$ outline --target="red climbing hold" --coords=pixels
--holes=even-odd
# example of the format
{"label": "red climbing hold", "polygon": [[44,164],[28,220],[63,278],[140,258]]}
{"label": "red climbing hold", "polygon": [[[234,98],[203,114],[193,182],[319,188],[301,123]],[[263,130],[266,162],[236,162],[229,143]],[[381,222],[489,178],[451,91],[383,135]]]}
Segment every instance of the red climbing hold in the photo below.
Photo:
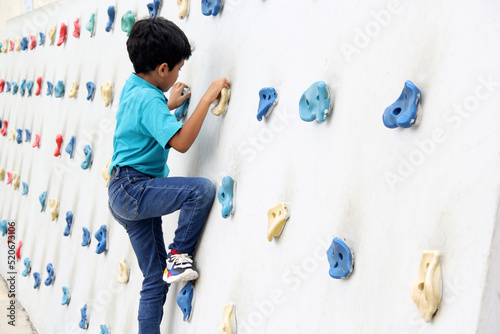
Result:
{"label": "red climbing hold", "polygon": [[3,126],[1,130],[0,129],[0,133],[3,135],[1,136],[6,136],[8,124],[8,121],[6,120],[3,121]]}
{"label": "red climbing hold", "polygon": [[67,27],[65,23],[61,23],[60,31],[59,35],[59,39],[57,43],[57,46],[59,46],[63,44],[65,42],[67,34]]}
{"label": "red climbing hold", "polygon": [[36,133],[35,138],[36,136],[34,144],[31,146],[34,148],[39,148],[40,139],[40,135],[38,133],[37,135]]}
{"label": "red climbing hold", "polygon": [[5,83],[6,82],[2,79],[0,79],[0,93],[2,93],[4,89]]}
{"label": "red climbing hold", "polygon": [[21,257],[20,253],[22,245],[23,244],[22,241],[19,241],[18,246],[16,250],[16,257],[18,261],[19,261]]}
{"label": "red climbing hold", "polygon": [[36,43],[36,39],[34,35],[30,35],[31,42],[30,45],[30,50],[32,50],[36,47],[37,41]]}
{"label": "red climbing hold", "polygon": [[60,151],[63,140],[63,138],[61,134],[58,134],[56,137],[57,148],[56,149],[54,153],[54,156],[57,157],[61,155]]}
{"label": "red climbing hold", "polygon": [[74,23],[74,30],[73,35],[76,39],[77,38],[80,36],[80,24],[79,19],[78,17]]}
{"label": "red climbing hold", "polygon": [[37,77],[36,82],[38,86],[38,87],[35,93],[36,96],[39,96],[41,92],[42,81],[42,77]]}

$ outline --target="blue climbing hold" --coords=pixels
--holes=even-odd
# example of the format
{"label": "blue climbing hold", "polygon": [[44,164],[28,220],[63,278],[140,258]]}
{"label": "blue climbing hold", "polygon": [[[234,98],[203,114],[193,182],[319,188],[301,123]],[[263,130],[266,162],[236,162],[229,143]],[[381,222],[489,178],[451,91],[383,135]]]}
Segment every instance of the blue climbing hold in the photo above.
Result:
{"label": "blue climbing hold", "polygon": [[45,41],[45,34],[42,32],[39,33],[40,37],[39,46],[43,45]]}
{"label": "blue climbing hold", "polygon": [[107,325],[101,325],[100,328],[101,332],[100,330],[100,334],[109,334],[109,332],[106,326]]}
{"label": "blue climbing hold", "polygon": [[54,90],[54,95],[56,98],[60,98],[64,95],[65,89],[63,81],[58,81]]}
{"label": "blue climbing hold", "polygon": [[19,91],[21,96],[24,96],[25,95],[26,87],[26,79],[23,79],[20,86],[20,90]]}
{"label": "blue climbing hold", "polygon": [[73,158],[74,148],[75,142],[76,140],[74,136],[72,136],[67,146],[66,145],[65,151],[69,154],[70,158]]}
{"label": "blue climbing hold", "polygon": [[47,81],[47,94],[45,95],[50,96],[52,94],[53,88],[53,84],[49,81]]}
{"label": "blue climbing hold", "polygon": [[202,14],[206,16],[210,16],[211,15],[216,16],[219,12],[222,6],[222,1],[220,0],[202,0],[201,4]]}
{"label": "blue climbing hold", "polygon": [[39,287],[40,285],[41,280],[40,279],[40,274],[37,272],[36,271],[33,275],[35,282],[34,286],[33,288],[35,289]]}
{"label": "blue climbing hold", "polygon": [[39,199],[41,206],[41,211],[42,213],[45,209],[45,207],[46,201],[47,191],[45,191],[40,194]]}
{"label": "blue climbing hold", "polygon": [[258,121],[261,121],[263,117],[268,117],[274,108],[278,101],[278,95],[276,91],[273,87],[262,88],[259,92],[259,98],[260,98],[257,116]]}
{"label": "blue climbing hold", "polygon": [[191,317],[192,309],[192,302],[194,294],[194,285],[192,281],[188,281],[184,287],[182,288],[177,297],[177,303],[183,313],[183,320],[185,321],[189,321]]}
{"label": "blue climbing hold", "polygon": [[109,19],[105,29],[108,32],[110,32],[112,28],[113,24],[115,20],[115,7],[113,6],[109,6],[107,11],[108,13]]}
{"label": "blue climbing hold", "polygon": [[107,227],[106,225],[102,225],[98,231],[94,235],[97,240],[98,240],[98,244],[96,248],[96,254],[100,254],[107,250]]}
{"label": "blue climbing hold", "polygon": [[[183,103],[183,104],[176,109],[174,113],[175,118],[176,116],[177,121],[181,121],[186,115],[188,108],[190,100],[190,97],[188,97]],[[183,95],[187,93],[188,91],[189,90],[185,89],[184,88]]]}
{"label": "blue climbing hold", "polygon": [[30,272],[31,270],[31,263],[28,257],[27,256],[24,260],[25,269],[24,270],[22,273],[22,276],[26,277]]}
{"label": "blue climbing hold", "polygon": [[23,37],[21,41],[20,46],[21,50],[24,51],[28,48],[28,44],[29,42],[27,37]]}
{"label": "blue climbing hold", "polygon": [[329,273],[331,277],[336,279],[345,278],[351,274],[353,270],[354,262],[353,255],[349,247],[339,238],[335,237],[331,245],[326,252],[328,260],[330,267]]}
{"label": "blue climbing hold", "polygon": [[6,234],[8,229],[7,226],[7,219],[6,221],[5,219],[0,222],[0,230],[2,234],[2,236],[6,236],[4,235]]}
{"label": "blue climbing hold", "polygon": [[84,247],[89,245],[91,240],[90,236],[90,232],[89,231],[86,227],[82,227],[83,231],[82,240],[82,244],[80,245]]}
{"label": "blue climbing hold", "polygon": [[421,91],[410,81],[406,81],[403,91],[397,100],[391,105],[385,109],[383,116],[383,122],[386,127],[391,128],[401,127],[406,128],[419,124],[421,113],[420,109]]}
{"label": "blue climbing hold", "polygon": [[24,130],[20,129],[15,130],[17,131],[17,134],[16,141],[19,145],[20,144],[22,143],[22,135],[23,131]]}
{"label": "blue climbing hold", "polygon": [[151,3],[148,3],[147,6],[149,13],[151,18],[156,18],[158,15],[161,9],[163,2],[163,0],[155,0]]}
{"label": "blue climbing hold", "polygon": [[29,80],[26,84],[28,95],[29,96],[33,95],[32,94],[32,87],[33,89],[34,82],[30,80],[30,82]]}
{"label": "blue climbing hold", "polygon": [[228,218],[234,211],[234,203],[235,181],[229,176],[225,176],[222,181],[222,185],[219,187],[217,195],[219,201],[222,205],[222,218]]}
{"label": "blue climbing hold", "polygon": [[31,139],[31,133],[29,129],[25,129],[25,136],[26,134],[25,142],[29,142]]}
{"label": "blue climbing hold", "polygon": [[63,235],[65,236],[69,236],[71,232],[73,221],[73,216],[72,211],[67,211],[66,214],[66,220],[67,224],[64,231]]}
{"label": "blue climbing hold", "polygon": [[13,81],[12,82],[12,94],[15,95],[18,91],[19,87],[17,83]]}
{"label": "blue climbing hold", "polygon": [[63,293],[61,306],[62,305],[66,305],[69,304],[71,296],[70,297],[70,292],[68,287],[64,286],[62,288]]}
{"label": "blue climbing hold", "polygon": [[81,310],[81,319],[79,323],[79,327],[83,329],[87,329],[88,327],[87,310],[87,305],[85,304],[83,308]]}
{"label": "blue climbing hold", "polygon": [[81,168],[85,170],[89,168],[92,162],[92,150],[90,146],[89,145],[85,145],[84,150],[85,158],[81,165]]}
{"label": "blue climbing hold", "polygon": [[92,100],[94,95],[95,89],[95,85],[94,83],[89,81],[90,82],[87,82],[86,86],[88,90],[88,93],[87,100]]}
{"label": "blue climbing hold", "polygon": [[23,181],[22,184],[23,186],[22,195],[27,195],[28,191],[29,188],[27,183]]}
{"label": "blue climbing hold", "polygon": [[326,83],[322,81],[319,81],[312,84],[303,94],[299,103],[299,112],[300,116],[303,121],[310,122],[314,120],[318,123],[324,122],[330,113],[332,106],[332,102],[329,89]]}
{"label": "blue climbing hold", "polygon": [[7,93],[11,91],[11,83],[7,81],[6,82],[7,87],[5,91]]}
{"label": "blue climbing hold", "polygon": [[46,268],[48,273],[48,276],[44,283],[45,283],[46,286],[48,286],[52,284],[54,280],[55,276],[55,271],[52,264],[53,263],[49,263]]}

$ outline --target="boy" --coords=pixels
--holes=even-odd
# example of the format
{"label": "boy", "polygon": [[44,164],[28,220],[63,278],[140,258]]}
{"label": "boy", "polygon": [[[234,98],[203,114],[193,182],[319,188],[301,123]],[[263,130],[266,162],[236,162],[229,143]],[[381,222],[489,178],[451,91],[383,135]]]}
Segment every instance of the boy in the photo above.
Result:
{"label": "boy", "polygon": [[[190,92],[182,94],[186,84],[176,82],[180,69],[191,54],[191,47],[184,33],[174,23],[162,18],[140,20],[133,26],[126,46],[135,71],[131,74],[123,88],[116,117],[117,121],[113,142],[114,152],[110,168],[112,178],[108,189],[110,210],[113,216],[127,231],[141,270],[144,276],[138,316],[140,334],[160,333],[160,325],[163,313],[163,307],[170,283],[193,280],[199,277],[191,258],[215,196],[215,187],[207,178],[193,178],[167,177],[169,170],[166,164],[170,147],[183,153],[189,149],[197,136],[210,106],[217,98],[223,87],[229,88],[229,82],[224,78],[214,81],[203,96],[190,118],[183,124],[177,121],[170,111],[178,107],[190,96]],[[168,255],[164,243],[161,217],[180,209],[178,226]],[[166,99],[163,93],[170,90],[170,100]]]}

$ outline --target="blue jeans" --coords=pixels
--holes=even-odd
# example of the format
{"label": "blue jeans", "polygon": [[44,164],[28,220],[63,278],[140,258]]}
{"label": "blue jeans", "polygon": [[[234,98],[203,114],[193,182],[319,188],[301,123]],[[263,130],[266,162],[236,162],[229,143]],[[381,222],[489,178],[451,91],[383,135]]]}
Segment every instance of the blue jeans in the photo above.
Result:
{"label": "blue jeans", "polygon": [[180,210],[179,220],[174,239],[169,248],[181,253],[187,253],[192,255],[214,200],[215,194],[215,188],[210,180],[203,178],[186,178],[180,177],[154,178],[141,173],[130,167],[115,167],[114,174],[108,188],[108,205],[113,216],[127,231],[139,265],[144,277],[141,294],[138,319],[139,323],[139,334],[159,334],[164,305],[169,285],[163,279],[163,275],[166,265],[166,251],[163,237],[161,216]]}

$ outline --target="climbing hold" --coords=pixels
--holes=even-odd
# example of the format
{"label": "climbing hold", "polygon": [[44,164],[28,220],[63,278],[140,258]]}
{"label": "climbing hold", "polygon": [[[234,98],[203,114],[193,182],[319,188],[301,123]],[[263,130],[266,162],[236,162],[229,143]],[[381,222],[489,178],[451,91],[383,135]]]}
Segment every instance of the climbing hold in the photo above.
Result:
{"label": "climbing hold", "polygon": [[21,253],[20,255],[21,249],[23,244],[22,241],[19,241],[18,244],[15,254],[16,254],[17,261],[19,261],[21,257]]}
{"label": "climbing hold", "polygon": [[85,247],[85,246],[89,246],[91,241],[90,235],[90,231],[85,227],[82,227],[83,230],[82,243],[81,245]]}
{"label": "climbing hold", "polygon": [[289,217],[288,210],[284,202],[282,202],[268,210],[268,224],[267,237],[269,242],[271,242],[274,236],[276,238],[280,236],[284,228],[286,222]]}
{"label": "climbing hold", "polygon": [[37,89],[35,93],[36,96],[39,96],[41,92],[42,81],[42,77],[40,76],[38,77],[37,77],[36,81],[37,85]]}
{"label": "climbing hold", "polygon": [[35,141],[33,145],[31,146],[34,148],[39,148],[40,139],[40,135],[39,134],[35,134]]}
{"label": "climbing hold", "polygon": [[33,50],[36,46],[37,44],[36,39],[34,35],[30,35],[31,42],[30,45],[30,50]]}
{"label": "climbing hold", "polygon": [[440,266],[441,256],[440,252],[428,250],[422,253],[418,274],[411,287],[411,297],[418,309],[421,316],[427,323],[431,321],[438,309],[442,298],[442,279]]}
{"label": "climbing hold", "polygon": [[234,308],[234,303],[230,303],[224,307],[223,312],[223,321],[220,328],[219,329],[219,334],[231,334],[236,333],[236,328],[234,328],[236,323],[235,319]]}
{"label": "climbing hold", "polygon": [[129,10],[122,16],[121,21],[121,27],[122,31],[126,32],[128,37],[130,34],[130,32],[136,20],[134,11],[130,10]]}
{"label": "climbing hold", "polygon": [[123,258],[119,263],[119,275],[117,279],[118,282],[122,284],[126,284],[128,282],[129,278],[129,274],[130,270],[128,266],[125,258]]}
{"label": "climbing hold", "polygon": [[63,235],[65,236],[69,236],[71,233],[73,222],[73,216],[72,211],[67,211],[66,214],[66,220],[67,224],[64,231]]}
{"label": "climbing hold", "polygon": [[16,190],[19,188],[20,182],[19,174],[15,172],[13,172],[12,175],[12,181],[13,189]]}
{"label": "climbing hold", "polygon": [[72,35],[76,38],[79,38],[80,34],[80,22],[78,17],[74,22],[74,30]]}
{"label": "climbing hold", "polygon": [[270,87],[265,87],[267,88],[262,88],[259,92],[259,98],[260,98],[257,116],[258,121],[261,121],[263,117],[269,117],[274,108],[278,101],[278,94],[274,88]]}
{"label": "climbing hold", "polygon": [[383,122],[386,127],[391,128],[401,127],[406,128],[419,124],[421,120],[421,108],[420,104],[421,96],[421,91],[410,81],[406,81],[402,92],[398,99],[391,105],[385,109],[383,116]]}
{"label": "climbing hold", "polygon": [[18,91],[19,87],[17,83],[13,81],[12,82],[12,94],[15,95]]}
{"label": "climbing hold", "polygon": [[354,265],[354,258],[353,254],[348,246],[339,237],[335,237],[332,242],[326,253],[327,257],[330,267],[329,273],[332,278],[340,279],[341,278],[346,278],[352,273]]}
{"label": "climbing hold", "polygon": [[20,90],[19,91],[21,96],[24,96],[26,88],[26,79],[23,79],[20,86]]}
{"label": "climbing hold", "polygon": [[7,81],[6,83],[7,87],[8,88],[4,91],[7,93],[11,91],[11,83]]}
{"label": "climbing hold", "polygon": [[222,0],[202,0],[201,4],[202,14],[206,16],[210,16],[211,15],[216,16],[222,8],[223,4]]}
{"label": "climbing hold", "polygon": [[23,143],[22,142],[22,131],[23,133],[22,129],[18,129],[16,130],[17,132],[16,142],[19,144]]}
{"label": "climbing hold", "polygon": [[9,185],[7,184],[11,184],[12,180],[12,174],[11,172],[7,172],[7,180],[6,184]]}
{"label": "climbing hold", "polygon": [[31,96],[32,95],[32,91],[33,85],[34,84],[33,81],[29,80],[31,81],[28,81],[26,85],[27,87],[28,96]]}
{"label": "climbing hold", "polygon": [[62,288],[63,293],[61,306],[62,305],[68,305],[70,301],[71,297],[70,295],[70,291],[68,287],[64,286]]}
{"label": "climbing hold", "polygon": [[20,51],[21,49],[21,39],[18,37],[16,37],[15,40],[15,51]]}
{"label": "climbing hold", "polygon": [[105,32],[110,32],[113,26],[113,24],[115,20],[115,7],[113,6],[109,6],[107,11],[109,19],[105,29],[107,31]]}
{"label": "climbing hold", "polygon": [[6,234],[8,229],[7,228],[7,219],[6,221],[5,219],[0,222],[0,230],[2,234],[2,236],[6,236],[4,235]]}
{"label": "climbing hold", "polygon": [[214,115],[218,116],[226,114],[230,97],[230,89],[224,88],[222,88],[221,92],[218,97],[214,103],[214,106],[211,111]]}
{"label": "climbing hold", "polygon": [[39,33],[40,37],[39,46],[42,46],[45,42],[45,34],[41,32]]}
{"label": "climbing hold", "polygon": [[23,37],[21,41],[21,45],[20,46],[22,51],[23,51],[27,50],[28,46],[28,39],[27,37]]}
{"label": "climbing hold", "polygon": [[51,285],[53,282],[55,278],[55,271],[53,267],[52,263],[49,263],[46,268],[47,272],[48,272],[48,276],[44,283],[47,286]]}
{"label": "climbing hold", "polygon": [[5,84],[5,80],[1,79],[0,80],[0,93],[2,93],[4,89]]}
{"label": "climbing hold", "polygon": [[314,120],[318,123],[324,122],[332,110],[333,105],[333,101],[330,90],[326,83],[322,81],[319,81],[312,84],[303,94],[299,103],[299,111],[300,117],[303,121],[310,122]]}
{"label": "climbing hold", "polygon": [[22,271],[22,276],[25,277],[30,273],[31,269],[31,263],[28,257],[27,256],[24,260],[24,264],[25,268],[23,272]]}
{"label": "climbing hold", "polygon": [[64,95],[65,91],[65,89],[63,81],[58,81],[54,90],[54,95],[56,98],[60,98]]}
{"label": "climbing hold", "polygon": [[101,99],[104,100],[105,104],[105,107],[108,107],[110,105],[112,93],[112,86],[111,82],[108,81],[101,85],[100,92]]}
{"label": "climbing hold", "polygon": [[51,216],[51,221],[53,221],[57,219],[58,217],[58,210],[59,204],[57,199],[55,198],[50,198],[49,200],[49,204]]}
{"label": "climbing hold", "polygon": [[69,143],[68,144],[65,149],[65,151],[69,154],[70,158],[73,158],[74,147],[75,143],[76,140],[74,136],[72,136]]}
{"label": "climbing hold", "polygon": [[92,163],[92,150],[90,146],[89,145],[85,145],[84,150],[85,158],[81,165],[81,168],[85,170],[89,168],[91,168],[90,167]]}
{"label": "climbing hold", "polygon": [[46,95],[48,96],[52,94],[53,88],[53,84],[49,81],[47,81],[47,93]]}
{"label": "climbing hold", "polygon": [[107,232],[107,227],[106,225],[102,225],[98,231],[94,235],[97,240],[98,240],[98,244],[96,248],[96,254],[100,254],[107,250],[107,239],[108,241]]}
{"label": "climbing hold", "polygon": [[0,41],[0,52],[2,53],[6,53],[7,51],[7,44],[5,43],[1,43]]}
{"label": "climbing hold", "polygon": [[153,0],[153,2],[147,4],[147,7],[151,18],[156,18],[158,15],[161,9],[163,2],[163,0]]}
{"label": "climbing hold", "polygon": [[40,285],[40,274],[37,272],[36,271],[33,275],[35,282],[34,286],[33,288],[35,289],[39,287]]}
{"label": "climbing hold", "polygon": [[23,197],[25,195],[27,195],[28,191],[29,188],[27,183],[23,181],[22,183],[23,185],[23,189],[22,193]]}
{"label": "climbing hold", "polygon": [[70,90],[67,97],[72,98],[76,97],[79,86],[76,80],[73,80],[71,89]]}
{"label": "climbing hold", "polygon": [[53,26],[48,29],[48,35],[50,43],[49,45],[53,45],[55,37],[56,30],[56,26]]}
{"label": "climbing hold", "polygon": [[16,131],[13,129],[11,129],[11,133],[9,137],[8,136],[8,140],[10,140],[14,141],[16,138]]}
{"label": "climbing hold", "polygon": [[107,325],[101,325],[100,328],[101,329],[100,334],[109,334],[109,331],[107,327],[105,326]]}
{"label": "climbing hold", "polygon": [[178,15],[179,19],[183,19],[187,16],[189,9],[189,0],[177,0],[177,4],[179,8],[179,12]]}
{"label": "climbing hold", "polygon": [[31,133],[29,129],[25,129],[25,131],[26,137],[25,142],[29,142],[31,139]]}
{"label": "climbing hold", "polygon": [[91,36],[91,39],[94,35],[95,27],[95,13],[92,13],[90,17],[90,19],[86,26],[86,29],[90,32]]}
{"label": "climbing hold", "polygon": [[13,51],[15,44],[13,40],[8,41],[10,42],[10,44],[9,51]]}
{"label": "climbing hold", "polygon": [[63,44],[66,40],[67,34],[67,27],[65,23],[61,23],[60,29],[58,43],[57,41],[57,46],[59,46]]}
{"label": "climbing hold", "polygon": [[109,185],[111,176],[110,175],[109,170],[111,163],[111,158],[110,158],[107,163],[101,171],[101,175],[102,175],[105,181],[105,183],[106,189]]}
{"label": "climbing hold", "polygon": [[46,201],[47,191],[45,191],[40,194],[39,199],[41,206],[41,211],[42,213],[45,209],[45,207]]}
{"label": "climbing hold", "polygon": [[79,323],[79,327],[83,329],[87,329],[88,327],[87,310],[87,305],[85,304],[83,308],[81,310],[81,319]]}
{"label": "climbing hold", "polygon": [[89,81],[86,85],[88,92],[87,100],[92,100],[94,95],[95,87],[94,83]]}
{"label": "climbing hold", "polygon": [[218,190],[217,196],[219,201],[222,205],[222,217],[227,218],[234,213],[234,198],[236,183],[230,176],[226,176],[222,179],[222,183]]}
{"label": "climbing hold", "polygon": [[61,134],[58,134],[56,137],[56,145],[57,143],[56,149],[54,153],[54,156],[57,157],[61,155],[60,150],[61,150],[61,146],[63,142],[63,138]]}
{"label": "climbing hold", "polygon": [[0,167],[0,181],[3,181],[5,176],[5,169],[2,167]]}
{"label": "climbing hold", "polygon": [[191,317],[192,311],[192,303],[194,295],[194,286],[193,281],[188,281],[178,294],[176,301],[177,301],[177,305],[179,306],[183,313],[183,321],[189,321]]}
{"label": "climbing hold", "polygon": [[[186,115],[190,100],[190,97],[188,97],[183,103],[183,104],[176,109],[174,113],[175,118],[176,116],[177,121],[181,121]],[[188,89],[184,89],[182,95],[186,94],[188,91]]]}

